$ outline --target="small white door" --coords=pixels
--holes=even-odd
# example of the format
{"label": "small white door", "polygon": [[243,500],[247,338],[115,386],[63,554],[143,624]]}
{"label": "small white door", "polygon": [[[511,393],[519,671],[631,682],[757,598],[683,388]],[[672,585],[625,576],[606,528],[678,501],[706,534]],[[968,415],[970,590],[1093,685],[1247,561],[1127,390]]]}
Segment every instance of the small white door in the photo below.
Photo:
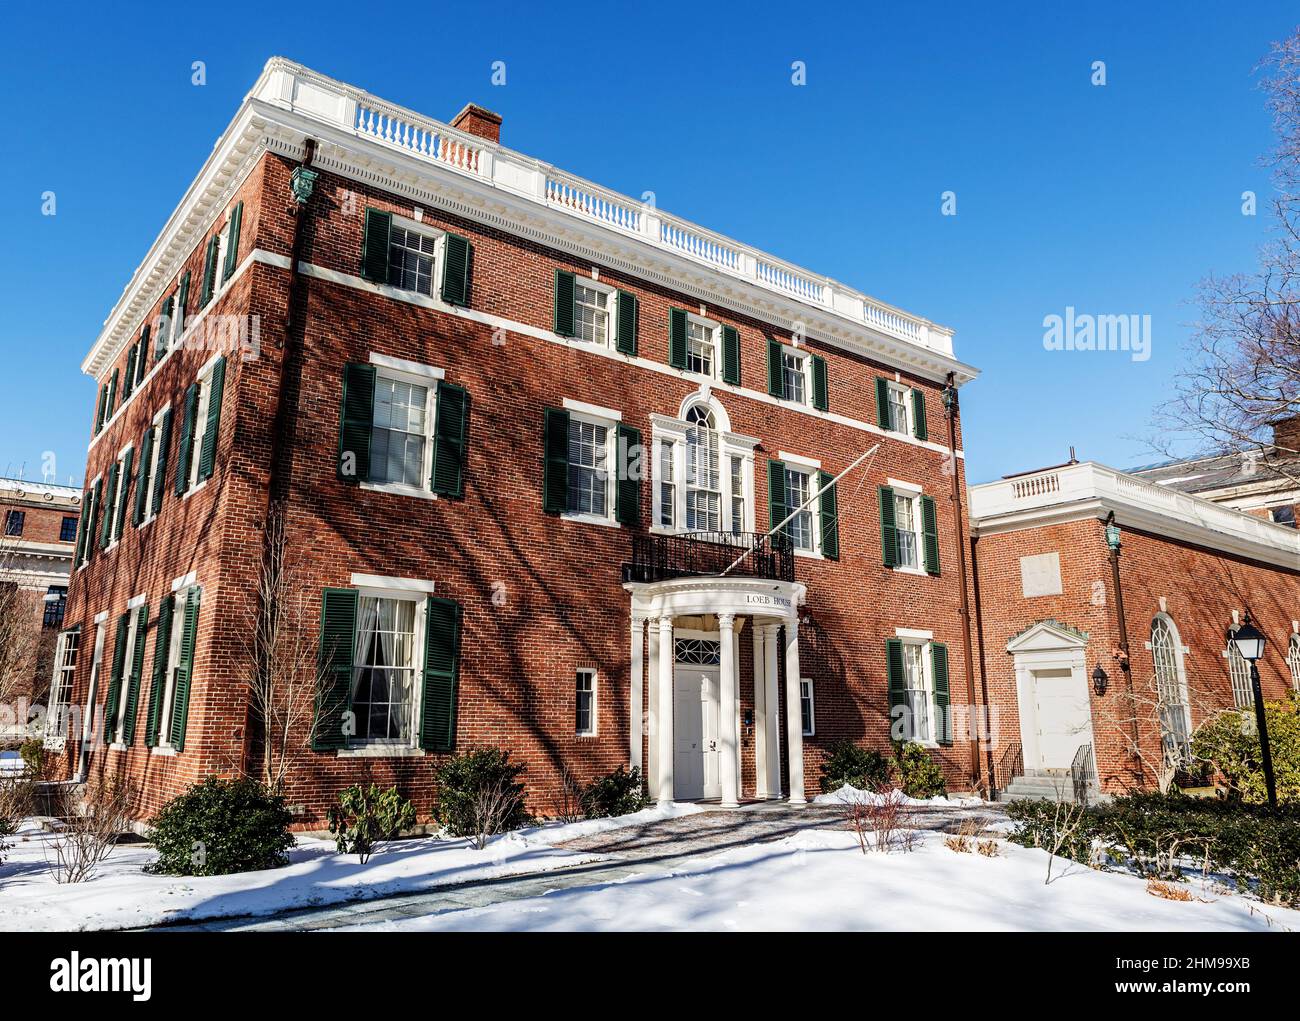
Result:
{"label": "small white door", "polygon": [[[1069,669],[1033,670],[1033,677],[1039,769],[1069,769],[1080,745],[1090,742],[1090,705],[1086,682],[1082,676]],[[1032,769],[1035,764],[1025,763]]]}
{"label": "small white door", "polygon": [[679,663],[675,667],[674,698],[674,799],[690,800],[720,796],[717,759],[719,667]]}

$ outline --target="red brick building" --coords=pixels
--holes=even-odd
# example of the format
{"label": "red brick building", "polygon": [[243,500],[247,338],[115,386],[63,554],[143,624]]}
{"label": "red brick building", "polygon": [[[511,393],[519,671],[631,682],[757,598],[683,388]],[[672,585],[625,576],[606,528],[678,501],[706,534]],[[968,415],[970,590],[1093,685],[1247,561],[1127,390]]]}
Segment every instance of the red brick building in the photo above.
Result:
{"label": "red brick building", "polygon": [[82,366],[100,385],[86,476],[87,512],[60,663],[71,684],[50,743],[64,748],[69,776],[125,771],[143,787],[142,816],[204,775],[255,770],[262,729],[249,704],[247,652],[270,507],[281,507],[299,591],[311,604],[322,679],[294,739],[288,794],[306,826],[317,825],[340,788],[366,777],[401,786],[423,815],[434,805],[434,766],[453,750],[501,745],[525,762],[533,810],[552,811],[565,769],[583,780],[629,763],[643,767],[656,798],[805,798],[827,745],[844,737],[887,750],[891,730],[930,746],[956,790],[970,787],[978,758],[959,721],[976,685],[965,613],[964,467],[955,393],[975,372],[954,357],[950,330],[499,145],[500,117],[470,106],[448,127],[278,58],[262,74],[137,271]]}
{"label": "red brick building", "polygon": [[[1042,793],[1059,781],[1094,770],[1102,790],[1113,793],[1157,783],[1156,771],[1182,757],[1194,728],[1216,709],[1253,706],[1249,668],[1225,634],[1248,613],[1269,641],[1258,667],[1265,698],[1281,698],[1300,687],[1300,535],[1293,529],[1093,463],[1073,463],[971,487],[970,506],[981,666],[994,721],[993,759],[999,788],[1014,781],[1010,793]],[[1111,541],[1120,543],[1112,564]]]}

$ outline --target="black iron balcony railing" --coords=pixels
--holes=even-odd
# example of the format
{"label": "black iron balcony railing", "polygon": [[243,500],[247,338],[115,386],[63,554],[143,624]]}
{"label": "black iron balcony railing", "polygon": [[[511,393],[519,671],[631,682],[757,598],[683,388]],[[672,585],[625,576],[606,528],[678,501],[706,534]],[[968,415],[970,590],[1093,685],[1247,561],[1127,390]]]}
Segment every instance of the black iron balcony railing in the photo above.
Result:
{"label": "black iron balcony railing", "polygon": [[690,532],[691,533],[633,535],[632,540],[632,560],[623,565],[623,581],[628,582],[652,582],[684,577],[718,576],[730,567],[728,575],[794,582],[794,553],[791,539],[781,534],[771,536],[756,533]]}

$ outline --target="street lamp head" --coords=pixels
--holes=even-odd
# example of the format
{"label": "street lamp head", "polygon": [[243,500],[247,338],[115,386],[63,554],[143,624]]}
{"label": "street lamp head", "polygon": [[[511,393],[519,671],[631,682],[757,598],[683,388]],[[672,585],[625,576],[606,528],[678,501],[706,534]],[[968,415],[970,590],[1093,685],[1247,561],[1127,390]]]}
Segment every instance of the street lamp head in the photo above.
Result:
{"label": "street lamp head", "polygon": [[1108,676],[1106,672],[1099,663],[1092,672],[1091,677],[1095,690],[1098,696],[1104,695],[1108,686]]}
{"label": "street lamp head", "polygon": [[1121,546],[1121,529],[1112,521],[1106,525],[1105,532],[1105,536],[1108,547],[1113,552],[1118,552]]}
{"label": "street lamp head", "polygon": [[1255,627],[1248,612],[1239,626],[1229,629],[1228,637],[1231,642],[1235,643],[1238,650],[1244,659],[1249,662],[1257,661],[1262,657],[1266,640],[1264,634]]}

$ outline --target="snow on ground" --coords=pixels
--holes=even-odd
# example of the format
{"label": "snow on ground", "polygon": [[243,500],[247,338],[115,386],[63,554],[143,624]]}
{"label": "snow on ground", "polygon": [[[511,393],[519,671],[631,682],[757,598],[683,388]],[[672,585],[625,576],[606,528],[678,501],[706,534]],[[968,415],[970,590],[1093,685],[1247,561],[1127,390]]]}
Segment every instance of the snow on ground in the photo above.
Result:
{"label": "snow on ground", "polygon": [[0,930],[88,930],[146,926],[173,921],[270,914],[289,909],[369,899],[470,881],[559,868],[597,859],[600,855],[559,851],[550,845],[596,832],[702,811],[695,805],[672,805],[613,819],[589,820],[571,824],[549,824],[495,838],[484,851],[472,850],[464,839],[415,838],[387,845],[362,866],[355,855],[337,855],[332,841],[300,837],[286,868],[218,877],[152,876],[141,870],[157,856],[147,844],[120,844],[87,882],[65,885],[56,883],[50,864],[56,860],[52,836],[32,820],[22,826],[0,869]]}
{"label": "snow on ground", "polygon": [[815,796],[812,801],[817,804],[853,804],[857,803],[875,805],[895,804],[902,806],[973,807],[985,804],[979,797],[959,797],[939,796],[928,799],[918,799],[907,796],[900,790],[896,788],[886,792],[875,792],[860,790],[846,783],[836,791]]}
{"label": "snow on ground", "polygon": [[814,931],[877,930],[1070,930],[1135,931],[1300,930],[1300,911],[1269,907],[1196,881],[1181,885],[1207,902],[1176,902],[1149,895],[1144,881],[1129,875],[1099,872],[1057,859],[1051,885],[1044,885],[1048,854],[1002,842],[997,858],[951,851],[937,832],[922,833],[920,846],[912,853],[863,854],[852,832],[809,829],[777,843],[753,844],[715,855],[688,869],[646,872],[614,883],[554,890],[544,896],[400,921],[355,926],[357,930],[457,931],[776,930]]}
{"label": "snow on ground", "polygon": [[16,750],[5,750],[0,752],[0,774],[13,773],[19,773],[23,771],[24,765],[20,752]]}

